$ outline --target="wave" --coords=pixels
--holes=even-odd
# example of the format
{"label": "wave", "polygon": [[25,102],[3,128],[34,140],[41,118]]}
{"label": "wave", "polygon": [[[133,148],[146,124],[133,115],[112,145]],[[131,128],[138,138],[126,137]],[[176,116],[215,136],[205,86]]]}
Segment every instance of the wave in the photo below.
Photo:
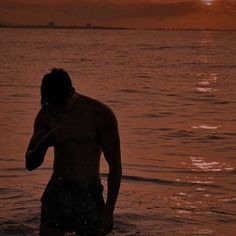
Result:
{"label": "wave", "polygon": [[140,93],[140,91],[133,89],[120,89],[122,90],[117,90],[117,92],[128,93]]}
{"label": "wave", "polygon": [[17,160],[15,158],[7,157],[0,157],[0,161],[11,161],[15,162]]}
{"label": "wave", "polygon": [[181,45],[177,46],[179,45],[169,46],[171,45],[163,46],[157,46],[146,44],[148,45],[142,44],[137,46],[141,47],[140,48],[140,50],[149,50],[153,51],[158,50],[162,51],[163,50],[171,50],[173,51],[178,50],[182,50],[186,49],[187,50],[192,49],[196,50],[197,49],[202,49],[207,47],[204,45]]}
{"label": "wave", "polygon": [[[210,182],[202,182],[198,181],[190,182],[178,181],[168,180],[157,178],[152,178],[137,176],[126,175],[122,175],[122,179],[127,181],[134,182],[139,182],[143,183],[147,182],[150,183],[166,185],[181,186],[206,186],[215,188],[219,187],[219,186]],[[102,173],[101,176],[104,177],[108,177],[108,174]]]}

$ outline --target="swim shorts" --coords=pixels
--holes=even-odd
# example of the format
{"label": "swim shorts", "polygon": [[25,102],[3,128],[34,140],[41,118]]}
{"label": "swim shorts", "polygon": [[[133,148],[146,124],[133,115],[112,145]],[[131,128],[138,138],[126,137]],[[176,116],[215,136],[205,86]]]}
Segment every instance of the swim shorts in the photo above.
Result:
{"label": "swim shorts", "polygon": [[57,228],[65,232],[76,232],[80,236],[96,236],[98,231],[98,222],[101,211],[105,204],[102,194],[103,190],[103,187],[100,180],[94,183],[90,184],[83,184],[76,182],[64,180],[62,178],[53,176],[50,180],[41,198],[41,223],[47,226]]}

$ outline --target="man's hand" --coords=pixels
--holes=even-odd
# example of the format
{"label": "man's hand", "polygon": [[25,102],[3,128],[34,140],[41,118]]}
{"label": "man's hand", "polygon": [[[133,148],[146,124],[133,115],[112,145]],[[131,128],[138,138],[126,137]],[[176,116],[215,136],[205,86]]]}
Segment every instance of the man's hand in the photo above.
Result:
{"label": "man's hand", "polygon": [[39,145],[43,144],[41,145],[45,146],[50,147],[55,145],[58,141],[57,138],[58,140],[56,133],[59,128],[60,130],[61,125],[59,125],[53,129],[49,132],[40,140],[38,144],[34,149],[37,149]]}
{"label": "man's hand", "polygon": [[113,228],[113,213],[105,206],[102,211],[99,222],[98,232],[98,236],[104,236],[111,232]]}
{"label": "man's hand", "polygon": [[67,124],[63,123],[59,125],[54,131],[57,143],[57,144],[59,143],[66,142],[70,139],[72,131],[73,132],[74,132],[73,128],[72,128]]}
{"label": "man's hand", "polygon": [[[45,149],[46,151],[48,147],[56,145],[57,141],[56,132],[60,127],[61,126],[57,126],[57,127],[53,129],[41,138],[41,141],[39,138],[39,141],[37,140],[38,138],[35,136],[33,136],[31,143],[28,148],[27,152],[26,153],[26,160],[29,159],[35,159],[35,156],[40,156],[39,154],[43,152],[43,154]],[[32,143],[36,143],[37,141],[38,143],[36,145]]]}

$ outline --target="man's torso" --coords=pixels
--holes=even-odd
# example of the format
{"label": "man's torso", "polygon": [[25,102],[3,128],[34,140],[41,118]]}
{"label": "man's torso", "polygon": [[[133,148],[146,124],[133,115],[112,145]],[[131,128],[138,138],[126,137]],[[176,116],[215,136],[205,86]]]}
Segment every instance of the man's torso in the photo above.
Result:
{"label": "man's torso", "polygon": [[99,102],[84,96],[80,95],[69,111],[48,113],[47,120],[48,128],[51,130],[59,127],[55,132],[57,143],[54,148],[54,174],[68,180],[91,183],[92,182],[99,178],[99,166],[101,151],[96,124],[96,114],[102,106]]}

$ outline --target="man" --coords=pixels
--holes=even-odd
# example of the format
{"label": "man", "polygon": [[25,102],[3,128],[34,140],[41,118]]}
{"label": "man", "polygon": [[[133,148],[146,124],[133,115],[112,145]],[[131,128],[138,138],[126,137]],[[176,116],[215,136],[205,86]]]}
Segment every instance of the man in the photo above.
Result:
{"label": "man", "polygon": [[[111,231],[113,226],[113,214],[119,190],[121,178],[121,165],[120,144],[118,128],[116,117],[110,108],[98,101],[77,93],[73,87],[68,73],[61,69],[53,69],[50,73],[46,74],[43,78],[41,86],[41,103],[42,107],[35,119],[33,135],[31,139],[25,155],[26,163],[26,168],[31,171],[37,168],[43,163],[46,152],[49,147],[54,147],[54,157],[53,174],[42,196],[40,236],[58,236],[63,235],[67,232],[75,231],[79,236],[92,236],[105,235]],[[102,151],[109,166],[108,185],[107,198],[105,203],[102,196],[103,186],[101,185],[99,169],[100,159]]]}

